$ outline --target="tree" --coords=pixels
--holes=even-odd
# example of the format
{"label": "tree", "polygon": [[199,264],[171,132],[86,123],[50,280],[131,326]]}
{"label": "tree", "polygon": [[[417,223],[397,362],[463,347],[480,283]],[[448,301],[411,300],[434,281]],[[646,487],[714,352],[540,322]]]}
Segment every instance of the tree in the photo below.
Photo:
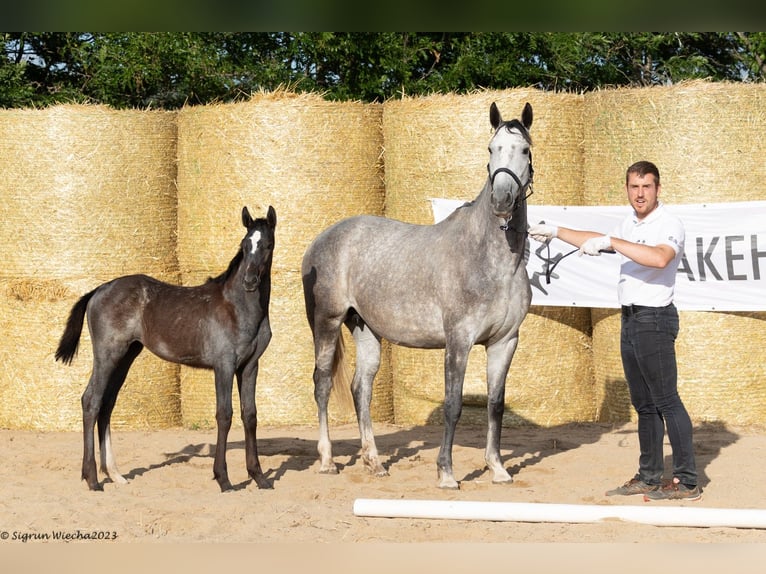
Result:
{"label": "tree", "polygon": [[393,32],[228,33],[166,32],[144,33],[14,33],[1,34],[5,57],[0,59],[0,107],[15,107],[89,101],[103,103],[116,107],[152,107],[174,110],[184,105],[236,100],[256,91],[288,87],[297,91],[317,91],[334,100],[384,101],[397,96],[452,92],[462,93],[482,88],[536,87],[545,90],[585,91],[608,86],[643,86],[673,84],[689,78],[706,78],[715,81],[764,81],[766,77],[766,33],[649,33],[441,32],[415,33]]}

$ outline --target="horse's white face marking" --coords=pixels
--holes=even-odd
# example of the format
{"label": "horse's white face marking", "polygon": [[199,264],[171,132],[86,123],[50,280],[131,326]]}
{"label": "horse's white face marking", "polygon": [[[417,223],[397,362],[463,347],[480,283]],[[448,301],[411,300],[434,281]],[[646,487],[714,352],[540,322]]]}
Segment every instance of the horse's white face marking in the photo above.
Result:
{"label": "horse's white face marking", "polygon": [[250,237],[251,253],[255,254],[258,248],[261,238],[261,233],[258,231],[254,231]]}
{"label": "horse's white face marking", "polygon": [[[503,126],[498,129],[490,142],[489,147],[490,158],[489,163],[489,175],[493,178],[492,185],[493,205],[497,214],[509,216],[516,200],[522,191],[519,184],[524,185],[528,182],[530,175],[530,145],[521,132],[515,128],[509,129]],[[520,181],[516,181],[514,177],[504,170],[510,170]]]}
{"label": "horse's white face marking", "polygon": [[[504,167],[513,171],[524,183],[528,177],[529,157],[529,151],[530,145],[521,133],[516,129],[509,130],[503,127],[499,129],[489,144],[490,162],[489,160],[490,173],[494,173],[499,168]],[[509,185],[514,182],[510,176],[501,172],[496,176],[496,183],[500,177],[505,177]]]}

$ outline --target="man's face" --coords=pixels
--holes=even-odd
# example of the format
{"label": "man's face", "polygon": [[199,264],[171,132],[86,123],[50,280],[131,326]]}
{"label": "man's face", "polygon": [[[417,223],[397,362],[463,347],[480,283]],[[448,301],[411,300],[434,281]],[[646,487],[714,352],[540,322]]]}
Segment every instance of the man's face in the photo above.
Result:
{"label": "man's face", "polygon": [[629,173],[626,187],[629,202],[635,211],[639,220],[643,219],[653,211],[658,205],[658,197],[662,186],[655,184],[655,179],[653,174],[648,174],[641,176],[635,173]]}

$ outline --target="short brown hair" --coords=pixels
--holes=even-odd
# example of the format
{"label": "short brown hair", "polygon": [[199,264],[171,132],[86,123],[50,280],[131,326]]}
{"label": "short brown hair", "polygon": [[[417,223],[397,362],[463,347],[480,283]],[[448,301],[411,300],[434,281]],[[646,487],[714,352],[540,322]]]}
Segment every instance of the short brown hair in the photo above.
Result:
{"label": "short brown hair", "polygon": [[639,177],[643,177],[648,174],[654,175],[655,185],[660,186],[660,176],[659,171],[656,165],[649,161],[639,161],[629,166],[626,172],[626,186],[631,173],[637,174]]}

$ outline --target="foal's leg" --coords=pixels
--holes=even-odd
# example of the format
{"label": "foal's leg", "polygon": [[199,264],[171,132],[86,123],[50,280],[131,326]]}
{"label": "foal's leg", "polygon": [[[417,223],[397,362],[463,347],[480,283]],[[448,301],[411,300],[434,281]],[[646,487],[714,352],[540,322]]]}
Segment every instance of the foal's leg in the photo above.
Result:
{"label": "foal's leg", "polygon": [[89,489],[95,491],[103,490],[103,486],[99,483],[95,459],[94,428],[101,408],[104,391],[110,374],[94,360],[93,370],[87,386],[81,398],[83,417],[83,453],[81,478],[86,481]]}
{"label": "foal's leg", "polygon": [[251,360],[237,375],[237,381],[240,399],[241,414],[245,435],[246,467],[249,475],[256,483],[259,489],[269,489],[273,487],[265,477],[259,462],[256,437],[257,421],[257,412],[255,398],[255,394],[258,369],[258,360]]}
{"label": "foal's leg", "polygon": [[504,467],[500,457],[500,441],[504,408],[506,377],[518,343],[518,332],[511,337],[487,347],[487,392],[488,426],[485,459],[489,469],[493,472],[493,483],[510,483],[513,479]]}
{"label": "foal's leg", "polygon": [[226,458],[227,440],[232,420],[232,389],[234,374],[232,367],[226,366],[215,368],[216,407],[217,441],[213,468],[215,481],[216,479],[222,492],[233,489],[228,477]]}
{"label": "foal's leg", "polygon": [[437,460],[437,471],[439,479],[439,487],[445,489],[458,489],[459,485],[454,476],[452,462],[452,451],[456,427],[462,412],[462,392],[466,368],[471,345],[465,342],[457,341],[453,338],[448,338],[445,350],[445,389],[444,412],[444,430],[442,443]]}
{"label": "foal's leg", "polygon": [[125,356],[121,359],[109,378],[102,400],[102,405],[97,419],[98,428],[101,469],[115,483],[124,484],[128,482],[118,470],[111,443],[110,420],[116,402],[117,396],[123,385],[129,370],[133,362],[143,349],[143,345],[135,341],[129,348]]}
{"label": "foal's leg", "polygon": [[94,353],[93,368],[89,382],[81,398],[83,417],[83,446],[82,479],[86,481],[90,490],[103,490],[103,486],[99,484],[95,458],[94,428],[104,408],[105,395],[116,370],[125,351],[121,350],[106,349],[94,344]]}
{"label": "foal's leg", "polygon": [[352,390],[362,445],[362,460],[366,467],[376,476],[387,476],[389,472],[381,465],[374,437],[370,412],[373,380],[380,366],[381,342],[359,318],[346,323],[351,330],[355,341],[356,351],[356,363],[352,386]]}

